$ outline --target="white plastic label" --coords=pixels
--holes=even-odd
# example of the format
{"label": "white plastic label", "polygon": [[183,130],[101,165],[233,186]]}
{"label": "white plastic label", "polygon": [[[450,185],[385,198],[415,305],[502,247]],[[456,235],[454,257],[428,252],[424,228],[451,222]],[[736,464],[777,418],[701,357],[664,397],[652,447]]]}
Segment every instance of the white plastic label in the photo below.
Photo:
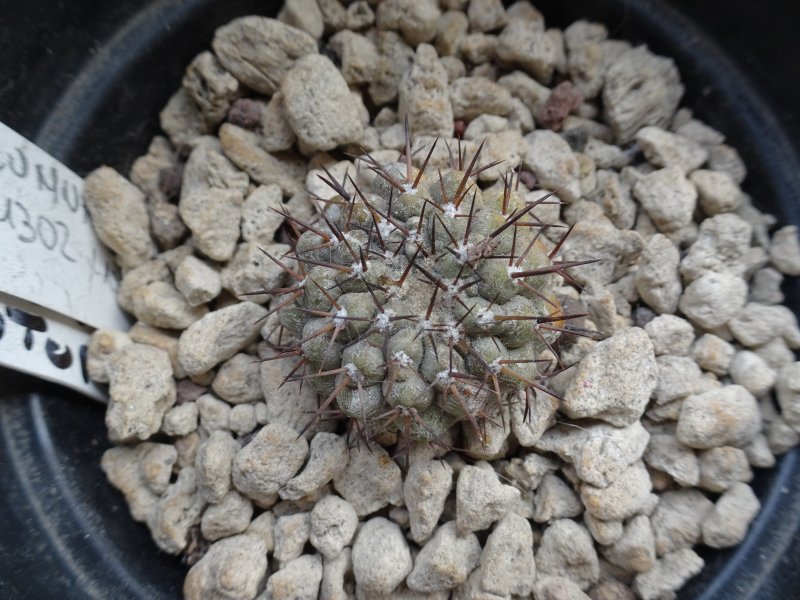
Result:
{"label": "white plastic label", "polygon": [[94,235],[83,199],[83,179],[4,124],[0,123],[0,263],[0,291],[39,305],[97,328],[124,328],[128,323],[115,301],[117,283],[105,251]]}
{"label": "white plastic label", "polygon": [[83,179],[4,124],[0,122],[0,303],[0,364],[80,389],[93,397],[102,397],[102,392],[86,379],[82,365],[89,333],[80,323],[99,328],[127,330],[128,321],[116,302],[117,281],[107,253],[94,235],[83,197]]}
{"label": "white plastic label", "polygon": [[31,307],[21,308],[0,302],[0,364],[37,377],[65,385],[100,401],[106,402],[106,393],[90,380],[86,370],[86,356],[90,334],[73,322],[54,314],[43,316],[43,312]]}

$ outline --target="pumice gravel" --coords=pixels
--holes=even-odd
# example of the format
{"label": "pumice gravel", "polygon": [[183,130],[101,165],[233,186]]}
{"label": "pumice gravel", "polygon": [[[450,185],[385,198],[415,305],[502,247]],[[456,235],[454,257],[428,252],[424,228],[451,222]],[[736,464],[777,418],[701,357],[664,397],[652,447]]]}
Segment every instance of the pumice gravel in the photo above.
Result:
{"label": "pumice gravel", "polygon": [[288,0],[277,17],[243,16],[218,29],[209,50],[195,57],[161,114],[162,131],[126,175],[101,166],[86,179],[86,200],[98,237],[113,251],[124,274],[117,300],[136,320],[129,332],[96,331],[89,349],[88,373],[110,389],[106,422],[112,443],[100,466],[125,497],[134,519],[148,525],[158,550],[182,556],[189,567],[183,591],[187,599],[490,598],[669,598],[705,564],[694,547],[726,548],[742,542],[761,505],[748,482],[800,441],[800,330],[780,291],[784,277],[800,275],[798,231],[759,211],[742,187],[747,168],[723,135],[680,106],[684,88],[673,60],[610,37],[604,25],[579,20],[563,30],[546,27],[544,16],[526,0],[505,7],[499,0]]}

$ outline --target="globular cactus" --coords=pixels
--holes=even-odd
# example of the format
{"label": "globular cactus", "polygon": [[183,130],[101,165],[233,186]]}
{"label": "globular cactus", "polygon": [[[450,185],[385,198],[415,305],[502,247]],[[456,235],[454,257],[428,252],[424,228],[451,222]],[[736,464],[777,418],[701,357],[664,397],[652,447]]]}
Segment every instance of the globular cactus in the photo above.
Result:
{"label": "globular cactus", "polygon": [[490,194],[476,185],[478,151],[466,168],[460,150],[450,169],[431,174],[425,170],[433,151],[432,146],[420,170],[412,167],[407,134],[405,161],[382,166],[368,156],[361,158],[378,175],[371,191],[360,190],[352,178],[353,194],[329,174],[326,181],[337,193],[320,212],[321,219],[315,226],[284,214],[298,236],[288,257],[272,257],[291,277],[291,286],[270,291],[279,322],[297,341],[296,345],[279,347],[276,357],[301,356],[289,379],[313,386],[322,401],[312,421],[336,408],[350,418],[356,430],[367,439],[388,429],[405,434],[407,440],[438,443],[455,423],[466,422],[480,436],[491,404],[500,405],[522,389],[529,401],[535,389],[546,390],[542,380],[547,362],[539,360],[565,329],[565,321],[578,315],[565,315],[554,290],[562,277],[571,282],[567,269],[582,263],[553,262],[561,242],[548,252],[543,241],[544,224],[531,211],[553,195],[545,194],[535,202],[526,202],[507,177],[504,188]]}

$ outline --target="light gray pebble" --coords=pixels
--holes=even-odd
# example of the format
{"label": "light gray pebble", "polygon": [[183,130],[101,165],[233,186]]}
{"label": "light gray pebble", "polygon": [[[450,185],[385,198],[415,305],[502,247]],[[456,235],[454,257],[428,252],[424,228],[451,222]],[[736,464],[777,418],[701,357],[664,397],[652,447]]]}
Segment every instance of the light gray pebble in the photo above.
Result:
{"label": "light gray pebble", "polygon": [[453,108],[453,118],[462,119],[469,121],[483,114],[489,114],[503,116],[507,115],[512,111],[511,95],[505,88],[490,80],[482,77],[464,77],[456,80],[449,85],[449,95],[451,104]]}
{"label": "light gray pebble", "polygon": [[398,93],[399,97],[398,112],[400,119],[408,115],[411,128],[415,131],[424,131],[430,135],[453,136],[453,113],[450,101],[447,74],[437,55],[436,50],[428,44],[421,44],[417,49],[411,66],[402,77],[399,83]]}
{"label": "light gray pebble", "polygon": [[212,542],[222,538],[228,537],[245,531],[250,523],[253,512],[252,502],[235,491],[231,490],[225,494],[218,503],[210,505],[205,511],[201,519],[201,531],[205,539]]}
{"label": "light gray pebble", "polygon": [[708,150],[688,138],[671,133],[659,127],[647,126],[639,130],[636,134],[636,140],[648,161],[652,164],[659,167],[678,167],[684,174],[688,174],[699,168],[708,159]]}
{"label": "light gray pebble", "polygon": [[229,358],[256,339],[259,333],[259,322],[268,310],[252,302],[243,302],[210,312],[183,332],[178,342],[178,359],[188,375],[197,375],[204,373],[223,361]]}
{"label": "light gray pebble", "polygon": [[759,468],[772,468],[776,462],[775,457],[770,449],[768,441],[764,433],[759,433],[749,445],[744,448],[749,462],[752,467]]}
{"label": "light gray pebble", "polygon": [[790,348],[800,348],[800,331],[798,327],[796,318],[791,310],[784,306],[764,305],[753,302],[749,302],[731,319],[728,325],[733,336],[743,345],[750,348],[764,344],[780,334],[786,341]]}
{"label": "light gray pebble", "polygon": [[221,283],[219,273],[207,264],[194,256],[186,256],[179,264],[175,272],[175,286],[183,295],[190,306],[195,307],[206,303],[215,298],[221,292]]}
{"label": "light gray pebble", "polygon": [[598,169],[621,169],[631,163],[631,156],[619,147],[605,142],[594,137],[590,137],[587,141],[584,147],[583,152],[589,156],[595,163]]}
{"label": "light gray pebble", "polygon": [[[452,600],[502,600],[508,596],[494,594],[490,592],[485,591],[481,582],[483,577],[483,569],[479,566],[472,571],[464,582],[455,587],[451,596],[449,590],[440,591],[439,594],[447,598],[452,598]],[[427,594],[426,599],[433,594]]]}
{"label": "light gray pebble", "polygon": [[527,145],[527,151],[523,161],[524,166],[532,171],[536,175],[538,183],[548,190],[558,190],[559,197],[568,202],[575,202],[581,195],[579,178],[580,172],[578,160],[567,142],[557,133],[546,129],[531,132],[524,138]]}
{"label": "light gray pebble", "polygon": [[619,428],[604,424],[596,424],[578,428],[565,425],[559,425],[547,431],[536,445],[537,449],[547,452],[554,452],[573,465],[577,476],[583,481],[599,487],[606,487],[618,477],[632,464],[641,458],[648,444],[649,434],[638,420],[629,425]]}
{"label": "light gray pebble", "polygon": [[673,121],[673,126],[675,133],[705,147],[712,147],[723,143],[725,139],[724,135],[696,118],[691,118],[677,126]]}
{"label": "light gray pebble", "polygon": [[603,88],[602,97],[606,120],[612,125],[619,141],[624,143],[632,140],[637,131],[643,126],[652,125],[663,127],[668,125],[684,91],[679,74],[672,60],[654,55],[644,45],[621,52],[610,65],[605,75],[605,84]]}
{"label": "light gray pebble", "polygon": [[423,543],[431,536],[438,523],[444,509],[445,503],[453,484],[453,469],[448,463],[436,460],[414,462],[409,468],[404,483],[404,498],[408,513],[412,539],[418,543]]}
{"label": "light gray pebble", "polygon": [[218,189],[239,192],[243,197],[247,190],[250,182],[247,174],[242,172],[222,154],[222,146],[216,137],[206,136],[200,139],[189,155],[183,170],[180,194],[182,199],[196,193],[206,192],[212,189]]}
{"label": "light gray pebble", "polygon": [[195,461],[195,469],[198,491],[201,497],[206,501],[213,504],[219,502],[231,488],[231,476],[233,460],[239,451],[239,445],[227,431],[213,431],[209,437],[200,444]]}
{"label": "light gray pebble", "polygon": [[770,421],[766,427],[767,437],[770,449],[775,455],[781,455],[800,443],[800,434],[782,418],[778,417]]}
{"label": "light gray pebble", "polygon": [[579,585],[567,577],[543,576],[538,578],[535,584],[533,594],[534,600],[590,600],[590,596],[583,592]]}
{"label": "light gray pebble", "polygon": [[538,82],[529,75],[522,71],[516,70],[499,78],[497,81],[500,85],[508,89],[511,94],[525,104],[530,110],[534,112],[546,102],[551,92],[550,88]]}
{"label": "light gray pebble", "polygon": [[558,405],[558,401],[553,396],[537,391],[528,402],[526,407],[525,393],[518,393],[510,407],[512,432],[521,446],[526,447],[534,446],[541,436],[554,422]]}
{"label": "light gray pebble", "polygon": [[178,91],[173,94],[159,114],[159,121],[161,129],[166,133],[170,141],[175,148],[184,151],[194,146],[201,137],[211,132],[212,128],[207,122],[204,116],[185,88],[181,87]]}
{"label": "light gray pebble", "polygon": [[508,452],[511,429],[510,407],[504,402],[500,407],[491,403],[486,406],[487,420],[486,424],[477,429],[468,421],[461,422],[464,438],[464,453],[471,458],[479,460],[494,460],[505,456]]}
{"label": "light gray pebble", "polygon": [[[270,423],[281,423],[299,431],[309,426],[303,435],[309,440],[318,431],[331,426],[330,422],[321,422],[308,426],[313,415],[318,409],[317,396],[310,385],[289,384],[281,388],[281,393],[276,394],[275,390],[296,365],[297,361],[289,359],[260,362],[260,369],[262,394],[267,400],[262,409],[264,421]],[[266,358],[274,355],[274,351],[270,351],[261,357]]]}
{"label": "light gray pebble", "polygon": [[275,234],[284,221],[284,217],[274,212],[283,208],[281,188],[275,184],[270,185],[261,185],[246,197],[242,206],[241,232],[244,240],[257,242],[261,244],[270,244],[274,242]]}
{"label": "light gray pebble", "polygon": [[613,170],[599,169],[596,174],[596,186],[591,196],[593,200],[602,206],[605,213],[615,226],[621,229],[630,229],[634,226],[637,208],[631,194],[630,187],[622,182],[618,174]]}
{"label": "light gray pebble", "polygon": [[459,535],[455,521],[450,521],[440,526],[429,541],[425,544],[415,558],[414,566],[406,581],[411,590],[419,592],[432,592],[451,589],[466,580],[469,574],[478,563],[481,555],[481,546],[474,533]]}
{"label": "light gray pebble", "polygon": [[685,582],[701,571],[704,565],[703,559],[690,549],[686,548],[666,555],[656,562],[655,566],[647,572],[638,574],[634,579],[633,586],[634,591],[644,600],[657,600],[674,596],[674,592],[681,588]]}
{"label": "light gray pebble", "polygon": [[514,457],[504,466],[505,474],[511,478],[516,484],[529,491],[535,490],[540,484],[545,474],[556,472],[561,465],[561,461],[557,459],[535,453],[531,453],[524,456],[524,458]]}
{"label": "light gray pebble", "polygon": [[543,84],[549,84],[559,59],[563,56],[563,47],[558,46],[553,36],[547,34],[543,27],[530,27],[529,22],[511,19],[498,36],[497,58],[505,62],[517,64]]}
{"label": "light gray pebble", "polygon": [[135,291],[132,296],[132,306],[134,315],[138,320],[154,327],[170,329],[184,329],[198,320],[207,313],[207,308],[203,306],[192,307],[183,295],[170,283],[163,281],[154,281]]}
{"label": "light gray pebble", "polygon": [[744,538],[750,524],[760,509],[760,503],[750,487],[745,483],[733,483],[727,491],[718,499],[713,508],[707,515],[702,526],[702,538],[705,545],[715,548],[723,548],[738,545]]}
{"label": "light gray pebble", "polygon": [[587,510],[596,518],[609,521],[625,519],[643,511],[648,502],[652,485],[647,470],[641,461],[633,464],[604,489],[587,484],[581,486],[581,498]]}
{"label": "light gray pebble", "polygon": [[643,300],[657,313],[668,314],[676,311],[682,290],[682,286],[678,268],[680,261],[680,254],[678,248],[665,236],[661,234],[655,234],[650,237],[646,243],[642,252],[639,268],[635,275],[636,289]]}
{"label": "light gray pebble", "polygon": [[565,577],[573,581],[583,590],[588,589],[599,577],[599,566],[598,559],[591,536],[585,527],[569,519],[563,519],[554,522],[544,530],[540,544],[535,557],[537,572],[539,576],[550,576]]}
{"label": "light gray pebble", "polygon": [[178,163],[177,156],[169,141],[165,137],[158,135],[152,138],[147,153],[136,159],[131,167],[129,174],[130,181],[143,191],[151,203],[156,204],[166,203],[170,199],[160,186],[162,170],[177,169]]}
{"label": "light gray pebble", "polygon": [[286,564],[283,568],[273,573],[267,581],[264,598],[278,600],[313,600],[317,598],[323,575],[322,558],[318,555],[303,555]]}
{"label": "light gray pebble", "polygon": [[357,141],[362,133],[363,127],[356,105],[352,100],[347,84],[343,76],[330,59],[322,55],[311,54],[297,60],[282,82],[281,87],[287,120],[301,143],[314,150],[328,150],[344,144]]}
{"label": "light gray pebble", "polygon": [[586,510],[583,515],[585,525],[595,541],[602,546],[606,546],[614,543],[622,536],[624,529],[624,523],[620,520],[612,520],[608,521],[598,519]]}
{"label": "light gray pebble", "polygon": [[345,440],[337,435],[325,432],[319,432],[311,439],[308,462],[302,471],[286,483],[279,493],[283,500],[297,500],[318,490],[343,472],[347,466],[349,457]]}
{"label": "light gray pebble", "polygon": [[354,542],[352,552],[353,571],[356,583],[364,594],[391,594],[412,570],[412,559],[408,546],[398,525],[382,517],[374,517],[362,525]]}
{"label": "light gray pebble", "polygon": [[98,329],[91,334],[87,352],[86,365],[87,372],[91,380],[100,383],[109,383],[110,357],[120,349],[132,343],[132,341],[127,333],[114,330]]}
{"label": "light gray pebble", "polygon": [[776,373],[766,362],[763,358],[751,351],[741,350],[734,355],[729,368],[730,374],[734,383],[743,386],[755,396],[758,397],[765,394],[771,390],[776,380]]}
{"label": "light gray pebble", "polygon": [[747,298],[747,284],[741,277],[727,273],[706,272],[695,280],[684,290],[679,302],[679,306],[682,312],[694,322],[705,329],[712,330],[726,324],[734,318],[745,305]]}
{"label": "light gray pebble", "polygon": [[776,394],[782,417],[788,425],[800,433],[800,362],[794,362],[781,369],[778,375],[776,385]]}
{"label": "light gray pebble", "polygon": [[633,193],[655,225],[661,232],[671,232],[687,225],[692,221],[692,217],[697,201],[697,192],[694,186],[685,176],[679,167],[674,166],[662,168],[644,176],[633,187]]}
{"label": "light gray pebble", "polygon": [[351,449],[347,466],[333,481],[334,487],[341,496],[351,503],[359,516],[365,516],[389,504],[401,506],[403,499],[403,484],[400,468],[382,447],[367,448],[363,445]]}
{"label": "light gray pebble", "polygon": [[718,171],[727,173],[737,184],[741,184],[744,180],[747,173],[745,165],[736,149],[726,144],[721,144],[710,148],[710,154],[708,164],[709,168]]}
{"label": "light gray pebble", "polygon": [[[466,66],[458,57],[445,55],[440,57],[440,62],[444,69],[447,75],[447,79],[448,83],[454,81],[459,78],[466,76]],[[525,117],[525,110],[527,110],[528,116],[530,112],[527,108],[523,106],[524,110],[520,111],[519,107],[516,103],[518,99],[514,98],[514,109],[509,118],[515,117],[522,121]],[[531,126],[529,130],[533,128],[532,116],[530,116],[530,120],[525,122],[529,122]]]}
{"label": "light gray pebble", "polygon": [[648,517],[644,515],[638,515],[630,520],[625,526],[624,531],[620,539],[602,551],[603,557],[612,564],[629,572],[641,573],[649,570],[655,565],[656,557],[654,536]]}
{"label": "light gray pebble", "polygon": [[471,31],[485,32],[492,31],[504,26],[506,22],[506,12],[501,0],[470,0],[467,12]]}
{"label": "light gray pebble", "polygon": [[305,512],[282,516],[276,520],[274,528],[274,547],[273,556],[277,563],[277,569],[283,568],[288,562],[297,558],[302,554],[304,546],[308,543],[311,529],[310,514]]}
{"label": "light gray pebble", "polygon": [[229,419],[229,429],[238,436],[242,437],[252,432],[257,426],[257,422],[254,405],[250,404],[241,404],[233,407],[230,412]]}
{"label": "light gray pebble", "polygon": [[109,363],[109,403],[106,411],[105,420],[111,442],[120,443],[147,439],[160,429],[163,417],[176,401],[176,389],[168,354],[159,348],[141,344],[129,344],[113,354]]}
{"label": "light gray pebble", "polygon": [[702,523],[707,513],[713,508],[713,503],[703,494],[699,490],[689,489],[690,490],[667,491],[660,496],[658,503],[651,516],[651,523],[655,537],[656,551],[657,555],[661,556],[679,549],[690,548],[700,540]]}
{"label": "light gray pebble", "polygon": [[227,403],[217,398],[212,394],[202,394],[196,401],[199,413],[201,427],[208,433],[219,430],[229,431],[229,420],[231,408]]}
{"label": "light gray pebble", "polygon": [[[393,102],[397,99],[400,80],[414,60],[414,51],[395,31],[379,31],[375,37],[379,58],[379,66],[373,81],[368,87],[369,96],[377,106],[382,106]],[[446,74],[445,79],[440,85],[446,96]]]}
{"label": "light gray pebble", "polygon": [[266,552],[271,553],[274,547],[274,533],[275,517],[273,513],[269,511],[265,511],[254,518],[248,526],[245,532],[246,534],[255,536],[264,542],[266,548]]}
{"label": "light gray pebble", "polygon": [[196,429],[198,424],[198,408],[196,402],[187,402],[173,407],[166,412],[163,419],[161,429],[167,435],[178,437],[187,435]]}
{"label": "light gray pebble", "polygon": [[696,340],[691,347],[690,354],[697,362],[700,367],[717,375],[722,376],[727,374],[731,362],[736,351],[733,345],[716,335],[709,333],[705,333]]}
{"label": "light gray pebble", "polygon": [[688,397],[682,404],[676,432],[678,440],[692,448],[703,449],[727,445],[741,447],[747,445],[760,430],[761,420],[757,402],[750,392],[738,385],[731,385]]}
{"label": "light gray pebble", "polygon": [[346,12],[347,16],[347,29],[355,31],[367,28],[373,24],[375,20],[375,16],[374,12],[366,0],[357,0],[347,6]]}
{"label": "light gray pebble", "polygon": [[[134,520],[144,522],[153,510],[160,494],[153,491],[153,478],[148,482],[147,473],[141,467],[143,459],[158,445],[148,442],[131,447],[125,446],[118,446],[110,448],[104,452],[101,461],[101,468],[111,484],[123,493],[129,509]],[[162,465],[168,466],[171,473],[172,465],[162,461]],[[176,452],[173,463],[177,456]]]}
{"label": "light gray pebble", "polygon": [[462,534],[486,529],[493,523],[507,514],[513,501],[520,495],[520,491],[511,486],[502,484],[493,470],[467,465],[460,470],[456,486],[456,506],[458,531]]}
{"label": "light gray pebble", "polygon": [[211,188],[205,191],[196,192],[181,198],[179,205],[179,212],[183,221],[192,232],[194,241],[199,251],[215,261],[227,261],[232,257],[240,232],[241,208],[243,197],[239,191],[219,188]]}
{"label": "light gray pebble", "polygon": [[376,23],[379,29],[398,30],[412,47],[432,41],[436,33],[436,24],[441,13],[436,3],[432,0],[389,0],[379,4],[376,11]]}
{"label": "light gray pebble", "polygon": [[345,548],[335,557],[323,557],[323,575],[319,591],[319,596],[320,600],[343,600],[349,597],[345,587],[345,583],[349,573],[352,572],[352,565],[351,552],[350,548]]}
{"label": "light gray pebble", "polygon": [[223,151],[230,161],[249,175],[257,183],[266,185],[273,184],[279,185],[284,195],[289,196],[302,191],[302,178],[305,173],[306,165],[300,159],[290,155],[272,155],[262,145],[262,136],[229,123],[223,123],[218,132]]}
{"label": "light gray pebble", "polygon": [[324,25],[322,12],[318,3],[314,0],[287,0],[283,5],[278,15],[278,19],[286,24],[305,32],[315,39],[320,39],[324,31]]}
{"label": "light gray pebble", "polygon": [[436,41],[435,45],[440,57],[451,56],[458,54],[458,50],[464,37],[469,29],[469,21],[464,13],[459,10],[448,10],[441,15],[436,25]]}
{"label": "light gray pebble", "polygon": [[700,471],[697,457],[690,447],[682,444],[671,434],[658,433],[651,435],[650,441],[644,455],[644,460],[646,464],[655,469],[662,471],[671,477],[680,485],[686,487],[696,486],[700,479]]}
{"label": "light gray pebble", "polygon": [[690,174],[690,179],[695,185],[699,194],[699,204],[704,213],[709,216],[734,211],[740,206],[743,200],[742,192],[738,185],[728,173],[705,169],[699,169]]}
{"label": "light gray pebble", "polygon": [[310,542],[325,558],[333,558],[339,555],[344,547],[349,545],[353,538],[358,524],[358,517],[352,505],[345,500],[335,495],[327,495],[317,502],[310,514]]}
{"label": "light gray pebble", "polygon": [[228,72],[224,69],[214,54],[206,50],[199,55],[187,66],[182,82],[183,86],[202,113],[207,123],[212,126],[217,124],[224,119],[232,102],[239,92],[239,82]]}
{"label": "light gray pebble", "polygon": [[483,33],[470,33],[461,39],[458,47],[460,58],[467,64],[479,65],[472,69],[470,73],[473,76],[477,76],[479,72],[485,77],[493,78],[491,71],[491,66],[487,64],[491,61],[494,56],[498,42],[497,36]]}
{"label": "light gray pebble", "polygon": [[702,390],[701,380],[702,374],[694,359],[684,356],[662,355],[655,358],[658,368],[658,383],[652,395],[658,405],[664,404]]}
{"label": "light gray pebble", "polygon": [[252,241],[239,244],[232,259],[221,271],[221,281],[224,288],[239,298],[246,298],[252,302],[263,304],[271,298],[268,294],[253,294],[265,289],[272,289],[281,287],[286,279],[286,272],[263,252],[273,256],[283,256],[291,248],[286,244],[278,243],[262,244]]}
{"label": "light gray pebble", "polygon": [[747,242],[752,234],[752,225],[737,215],[729,213],[724,213],[705,219],[700,225],[697,239],[691,246],[688,253],[681,263],[681,273],[688,281],[692,281],[708,271],[723,272],[735,275],[744,275],[747,267],[747,258],[750,248]]}
{"label": "light gray pebble", "polygon": [[170,554],[178,554],[185,548],[188,538],[189,529],[199,521],[206,503],[201,496],[197,488],[195,469],[185,466],[178,474],[177,480],[168,486],[165,492],[157,501],[152,511],[147,515],[147,523],[154,541],[161,550]]}
{"label": "light gray pebble", "polygon": [[578,496],[569,484],[565,483],[562,479],[555,475],[545,475],[535,494],[533,501],[534,509],[533,520],[538,523],[544,523],[559,519],[578,517],[583,511],[583,507]]}
{"label": "light gray pebble", "polygon": [[239,535],[215,542],[211,545],[206,553],[188,572],[183,589],[184,597],[188,600],[209,600],[222,597],[232,600],[249,600],[255,597],[262,586],[267,573],[267,555],[263,542],[254,536],[246,535]]}
{"label": "light gray pebble", "polygon": [[646,333],[641,328],[628,328],[597,344],[578,366],[574,379],[566,391],[561,409],[572,418],[594,417],[620,427],[634,423],[643,414],[650,396],[657,383],[657,368],[652,344]]}
{"label": "light gray pebble", "polygon": [[772,237],[769,249],[770,259],[773,265],[781,272],[787,275],[794,276],[800,275],[800,241],[798,238],[798,228],[794,225],[789,225],[781,228],[774,233]]}
{"label": "light gray pebble", "polygon": [[263,398],[260,383],[260,363],[257,357],[247,354],[239,353],[222,363],[211,385],[213,392],[231,404],[245,404],[255,402]]}
{"label": "light gray pebble", "polygon": [[317,48],[314,38],[305,32],[274,19],[257,16],[247,16],[232,21],[216,30],[212,46],[221,63],[241,82],[253,90],[266,95],[270,95],[279,90],[282,81],[297,59],[308,54],[316,52]]}
{"label": "light gray pebble", "polygon": [[480,560],[480,568],[482,572],[481,583],[482,590],[502,596],[512,594],[518,596],[526,596],[531,593],[535,576],[535,568],[533,548],[533,534],[529,520],[512,513],[500,520],[487,538]]}
{"label": "light gray pebble", "polygon": [[600,262],[585,265],[571,273],[581,285],[585,285],[592,281],[604,286],[628,272],[629,265],[637,259],[643,247],[643,239],[637,231],[619,230],[607,218],[601,214],[591,221],[578,221],[562,247],[562,260],[581,260],[588,256],[592,256]]}
{"label": "light gray pebble", "polygon": [[694,329],[690,323],[683,318],[673,315],[666,314],[657,316],[645,325],[644,329],[650,337],[657,357],[661,355],[686,356],[695,338]]}
{"label": "light gray pebble", "polygon": [[728,446],[708,449],[699,453],[698,458],[700,470],[700,479],[697,487],[716,493],[725,491],[733,484],[737,482],[750,482],[753,476],[745,450]]}
{"label": "light gray pebble", "polygon": [[101,242],[117,255],[120,266],[127,269],[138,266],[156,255],[156,247],[149,234],[149,219],[145,203],[145,195],[134,185],[112,168],[105,166],[92,171],[85,179],[84,191],[85,203],[91,217],[94,230]]}
{"label": "light gray pebble", "polygon": [[359,85],[371,82],[378,67],[378,54],[377,49],[372,41],[366,37],[349,30],[342,30],[330,38],[329,47],[339,56],[341,73],[349,85]]}
{"label": "light gray pebble", "polygon": [[268,507],[275,503],[279,489],[294,476],[304,462],[308,452],[308,444],[304,438],[298,436],[296,431],[284,425],[273,423],[263,427],[249,443],[241,449],[234,460],[233,473],[233,481],[235,488],[253,500],[257,505]]}
{"label": "light gray pebble", "polygon": [[769,267],[758,269],[754,274],[751,282],[750,293],[750,300],[761,304],[782,304],[784,301],[784,297],[781,287],[784,278],[780,272],[773,268]]}

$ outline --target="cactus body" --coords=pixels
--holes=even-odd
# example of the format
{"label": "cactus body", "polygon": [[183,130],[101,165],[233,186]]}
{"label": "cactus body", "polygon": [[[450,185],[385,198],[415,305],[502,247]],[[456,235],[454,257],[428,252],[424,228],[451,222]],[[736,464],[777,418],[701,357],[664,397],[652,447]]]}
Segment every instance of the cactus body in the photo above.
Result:
{"label": "cactus body", "polygon": [[322,399],[317,417],[336,408],[352,420],[357,430],[368,438],[388,428],[398,430],[416,441],[439,441],[454,424],[465,421],[479,434],[490,404],[499,405],[520,390],[545,389],[540,380],[546,365],[539,360],[543,352],[553,347],[567,319],[553,290],[573,264],[554,263],[542,239],[545,225],[532,215],[532,209],[552,195],[544,193],[536,202],[526,202],[507,179],[504,189],[492,193],[480,190],[475,182],[477,154],[466,168],[462,156],[451,168],[433,175],[412,167],[410,161],[381,165],[367,157],[364,162],[378,174],[372,189],[346,193],[344,184],[329,176],[328,183],[336,192],[314,225],[292,221],[299,234],[290,256],[278,261],[292,277],[293,286],[275,291],[280,323],[299,340],[296,346],[279,349],[288,355],[302,355],[303,370],[291,376],[313,387]]}

